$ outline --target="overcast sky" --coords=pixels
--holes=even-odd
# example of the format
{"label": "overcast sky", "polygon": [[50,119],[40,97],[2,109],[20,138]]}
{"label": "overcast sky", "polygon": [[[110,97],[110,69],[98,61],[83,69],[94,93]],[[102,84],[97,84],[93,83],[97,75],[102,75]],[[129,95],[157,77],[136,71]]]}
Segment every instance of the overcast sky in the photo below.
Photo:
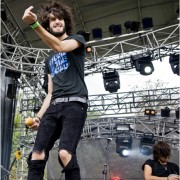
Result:
{"label": "overcast sky", "polygon": [[[154,68],[154,72],[150,75],[146,76],[140,75],[141,74],[134,69],[133,68],[131,72],[127,71],[119,72],[120,78],[120,86],[121,86],[118,92],[126,92],[131,91],[131,87],[138,85],[139,87],[143,87],[143,82],[145,82],[149,80],[155,81],[158,79],[163,80],[161,81],[166,82],[168,88],[169,87],[179,87],[180,85],[180,76],[173,74],[171,67],[169,63],[169,58],[166,58],[168,59],[164,59],[161,63],[159,60],[153,61]],[[86,75],[85,79],[89,93],[89,95],[104,94],[110,93],[107,91],[105,91],[103,81],[102,74],[91,74],[87,76]]]}

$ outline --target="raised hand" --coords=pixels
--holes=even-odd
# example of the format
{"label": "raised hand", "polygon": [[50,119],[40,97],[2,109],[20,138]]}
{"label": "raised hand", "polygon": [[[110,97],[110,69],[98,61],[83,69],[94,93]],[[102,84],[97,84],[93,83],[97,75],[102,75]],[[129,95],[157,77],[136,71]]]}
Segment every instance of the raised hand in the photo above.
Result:
{"label": "raised hand", "polygon": [[35,7],[31,6],[24,11],[24,15],[23,15],[22,19],[25,23],[30,25],[31,24],[35,23],[37,20],[37,15],[31,11],[31,10]]}

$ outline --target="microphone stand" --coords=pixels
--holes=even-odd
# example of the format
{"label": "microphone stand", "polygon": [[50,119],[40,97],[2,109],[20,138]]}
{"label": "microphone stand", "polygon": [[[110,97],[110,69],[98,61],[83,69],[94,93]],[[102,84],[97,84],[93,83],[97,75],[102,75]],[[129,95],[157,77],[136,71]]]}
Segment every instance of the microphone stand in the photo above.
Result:
{"label": "microphone stand", "polygon": [[105,160],[104,169],[102,173],[103,173],[103,180],[107,180],[107,174],[108,160],[108,156],[109,144],[112,140],[112,138],[107,138],[107,144],[106,149]]}

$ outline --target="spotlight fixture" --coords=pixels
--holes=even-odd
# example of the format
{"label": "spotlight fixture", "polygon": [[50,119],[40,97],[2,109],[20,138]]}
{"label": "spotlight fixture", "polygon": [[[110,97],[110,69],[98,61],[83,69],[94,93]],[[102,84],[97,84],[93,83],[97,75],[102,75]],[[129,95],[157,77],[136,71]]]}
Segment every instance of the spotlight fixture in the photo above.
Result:
{"label": "spotlight fixture", "polygon": [[121,30],[121,25],[120,24],[118,25],[113,24],[109,26],[110,37],[111,36],[118,36],[122,33]]}
{"label": "spotlight fixture", "polygon": [[86,42],[88,42],[90,39],[90,32],[86,32],[82,30],[78,31],[77,34],[79,34],[83,36]]}
{"label": "spotlight fixture", "polygon": [[144,114],[150,116],[155,116],[156,112],[155,110],[151,109],[145,109]]}
{"label": "spotlight fixture", "polygon": [[117,91],[120,87],[120,83],[119,76],[118,72],[114,69],[114,71],[110,72],[104,72],[103,75],[104,84],[105,90],[111,92],[109,93],[117,92]]}
{"label": "spotlight fixture", "polygon": [[151,29],[153,26],[153,22],[152,18],[146,17],[142,19],[143,30],[144,29]]}
{"label": "spotlight fixture", "polygon": [[93,39],[102,39],[102,29],[100,28],[94,28],[93,30],[92,28],[92,33]]}
{"label": "spotlight fixture", "polygon": [[177,74],[179,76],[180,75],[179,68],[179,64],[180,54],[171,54],[169,60],[170,66],[171,64],[171,68],[174,74]]}
{"label": "spotlight fixture", "polygon": [[161,117],[170,117],[170,110],[171,112],[170,108],[166,107],[163,109],[161,109]]}
{"label": "spotlight fixture", "polygon": [[124,24],[125,27],[127,32],[132,32],[130,31],[134,32],[138,32],[139,30],[140,22],[132,21],[126,21]]}
{"label": "spotlight fixture", "polygon": [[110,179],[113,180],[124,180],[118,177],[114,177]]}
{"label": "spotlight fixture", "polygon": [[122,157],[128,157],[130,153],[130,151],[132,147],[132,141],[133,143],[132,138],[132,136],[130,135],[125,136],[127,137],[117,137],[116,140],[116,153],[117,153]]}
{"label": "spotlight fixture", "polygon": [[151,61],[152,61],[151,53],[149,52],[143,52],[143,53],[135,55],[131,55],[131,61],[132,63],[135,67],[136,71],[140,72],[141,75],[149,75],[153,73],[154,69],[154,67]]}
{"label": "spotlight fixture", "polygon": [[87,47],[86,45],[86,53],[91,53],[92,52],[92,48],[89,44]]}
{"label": "spotlight fixture", "polygon": [[150,156],[148,155],[152,154],[152,147],[155,142],[154,135],[151,133],[144,133],[140,141],[140,152],[144,155]]}
{"label": "spotlight fixture", "polygon": [[120,132],[125,131],[130,131],[130,124],[116,124],[116,131],[122,131]]}

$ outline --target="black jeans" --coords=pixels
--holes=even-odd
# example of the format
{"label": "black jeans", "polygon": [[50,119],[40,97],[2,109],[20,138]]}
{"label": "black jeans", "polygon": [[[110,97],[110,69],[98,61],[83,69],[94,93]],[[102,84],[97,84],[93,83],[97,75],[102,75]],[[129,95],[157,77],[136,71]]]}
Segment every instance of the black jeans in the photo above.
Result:
{"label": "black jeans", "polygon": [[[87,115],[87,104],[79,102],[63,102],[55,105],[51,104],[44,115],[40,124],[35,143],[33,150],[33,152],[45,152],[46,156],[45,161],[47,161],[49,155],[49,151],[51,150],[54,145],[55,141],[60,138],[59,145],[59,150],[64,149],[71,153],[73,157],[70,163],[64,168],[65,176],[71,177],[71,180],[78,180],[77,178],[73,178],[73,169],[77,169],[76,170],[74,177],[76,176],[78,171],[80,177],[79,167],[76,158],[76,149],[81,136],[82,131]],[[28,163],[29,167],[28,180],[42,180],[42,173],[39,173],[40,169],[37,173],[34,172],[35,166],[33,162],[37,162],[29,159]],[[45,164],[43,166],[44,160],[40,161],[37,161],[38,165],[36,166],[42,165],[41,168],[44,171]],[[34,169],[32,166],[33,163]],[[40,175],[38,175],[41,174],[41,178]]]}

